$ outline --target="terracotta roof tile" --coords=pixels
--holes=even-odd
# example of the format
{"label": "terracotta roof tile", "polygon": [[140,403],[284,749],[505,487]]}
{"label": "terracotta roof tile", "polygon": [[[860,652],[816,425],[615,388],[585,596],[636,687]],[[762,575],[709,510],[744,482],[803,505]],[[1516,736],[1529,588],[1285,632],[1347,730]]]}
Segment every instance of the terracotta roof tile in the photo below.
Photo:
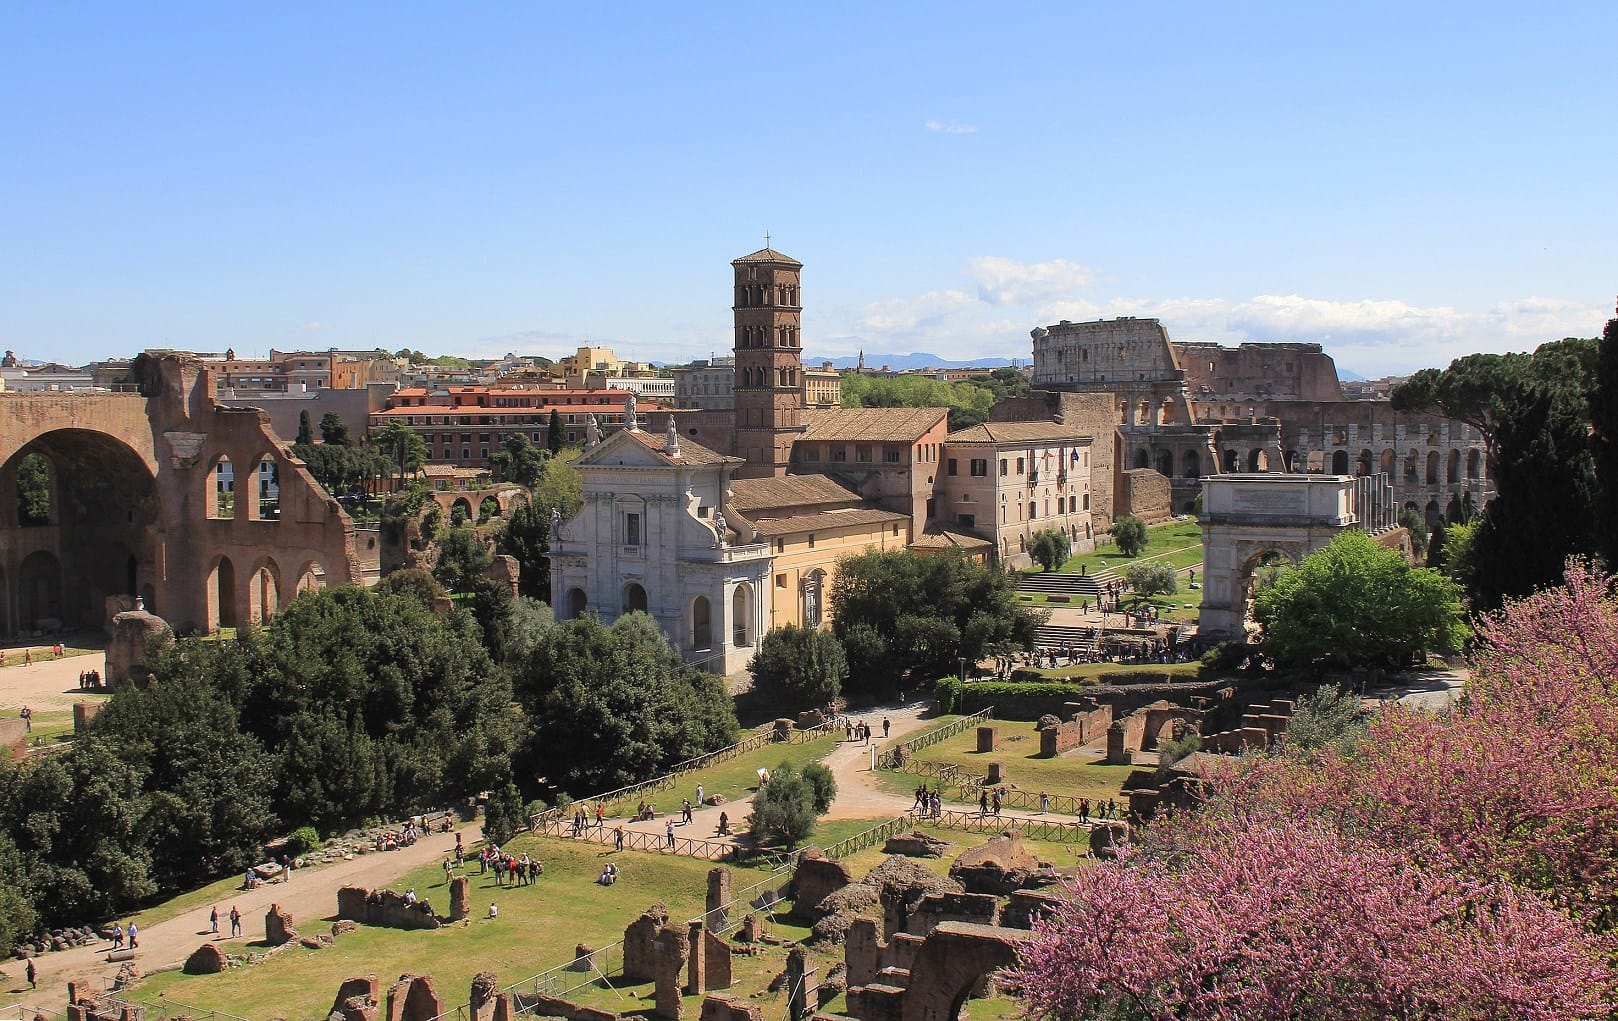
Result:
{"label": "terracotta roof tile", "polygon": [[989,422],[952,432],[947,435],[947,442],[960,443],[994,443],[1053,441],[1074,444],[1090,442],[1092,438],[1075,427],[1053,422]]}
{"label": "terracotta roof tile", "polygon": [[909,546],[914,549],[953,549],[974,550],[991,548],[993,543],[981,538],[961,533],[937,529],[932,529],[917,537]]}
{"label": "terracotta roof tile", "polygon": [[[678,446],[679,454],[669,459],[676,463],[700,465],[728,463],[740,463],[742,459],[727,456],[714,451],[687,438],[681,437]],[[667,440],[666,432],[661,431],[653,432],[637,430],[622,432],[652,450],[667,457],[666,444]]]}
{"label": "terracotta roof tile", "polygon": [[810,410],[805,413],[806,429],[801,439],[807,441],[892,441],[915,442],[948,416],[948,408],[839,408]]}
{"label": "terracotta roof tile", "polygon": [[764,248],[732,261],[732,265],[755,263],[772,263],[800,267],[802,263],[771,248]]}
{"label": "terracotta roof tile", "polygon": [[727,502],[745,514],[766,513],[773,509],[837,503],[858,503],[862,498],[827,476],[820,474],[804,474],[772,478],[736,480],[732,481],[732,498]]}
{"label": "terracotta roof tile", "polygon": [[890,511],[875,509],[853,509],[775,518],[755,519],[754,526],[761,535],[776,536],[844,527],[867,526],[892,522],[897,523],[907,521],[907,516]]}

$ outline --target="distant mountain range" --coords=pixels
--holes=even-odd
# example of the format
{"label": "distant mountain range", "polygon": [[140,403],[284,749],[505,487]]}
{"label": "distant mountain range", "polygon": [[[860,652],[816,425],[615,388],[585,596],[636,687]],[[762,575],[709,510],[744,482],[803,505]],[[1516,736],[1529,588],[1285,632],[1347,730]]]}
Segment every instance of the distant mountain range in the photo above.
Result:
{"label": "distant mountain range", "polygon": [[[984,358],[969,360],[950,360],[927,352],[916,352],[905,354],[868,352],[863,356],[867,369],[879,369],[885,366],[894,370],[933,368],[968,368],[977,367],[992,368],[1012,365],[1012,360],[1004,358]],[[807,356],[802,360],[806,366],[817,366],[828,360],[836,369],[848,369],[857,367],[859,360],[858,356],[828,359],[821,357]]]}

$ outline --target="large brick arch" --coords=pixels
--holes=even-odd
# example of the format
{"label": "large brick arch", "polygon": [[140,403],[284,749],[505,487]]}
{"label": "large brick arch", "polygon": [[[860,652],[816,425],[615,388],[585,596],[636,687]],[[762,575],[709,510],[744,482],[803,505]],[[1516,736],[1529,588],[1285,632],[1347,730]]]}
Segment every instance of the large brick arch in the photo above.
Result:
{"label": "large brick arch", "polygon": [[1032,935],[1026,930],[959,922],[943,922],[928,934],[912,964],[904,998],[901,1021],[955,1021],[970,992],[982,977],[1016,964],[1018,947]]}
{"label": "large brick arch", "polygon": [[[174,352],[147,352],[136,359],[129,378],[138,393],[0,393],[0,601],[0,636],[34,630],[42,619],[31,607],[58,605],[64,626],[93,629],[105,626],[112,603],[141,595],[180,632],[214,628],[222,618],[245,622],[262,615],[266,592],[251,591],[256,566],[274,558],[278,606],[295,596],[298,577],[289,575],[291,566],[320,563],[328,586],[360,580],[352,520],[287,450],[289,442],[275,434],[264,411],[218,406],[211,377],[199,359]],[[53,521],[23,528],[17,516],[16,468],[24,455],[38,451],[51,467]],[[255,518],[257,482],[250,474],[263,456],[275,457],[279,484],[279,517],[269,521]],[[240,494],[230,517],[209,518],[212,470],[222,455],[230,458]],[[25,576],[20,567],[34,553],[47,553],[58,562],[54,571],[37,556]],[[226,591],[220,591],[217,567],[224,559],[233,565]]]}

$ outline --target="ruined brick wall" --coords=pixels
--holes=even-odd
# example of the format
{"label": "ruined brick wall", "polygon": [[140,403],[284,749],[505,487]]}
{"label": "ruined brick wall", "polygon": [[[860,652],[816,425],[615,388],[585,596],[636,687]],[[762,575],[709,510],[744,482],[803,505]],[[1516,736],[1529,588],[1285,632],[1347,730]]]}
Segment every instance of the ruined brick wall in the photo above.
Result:
{"label": "ruined brick wall", "polygon": [[1173,509],[1173,492],[1170,480],[1155,469],[1124,469],[1117,505],[1119,512],[1132,514],[1150,525],[1166,521],[1171,517]]}
{"label": "ruined brick wall", "polygon": [[1333,359],[1315,343],[1245,343],[1233,348],[1207,343],[1173,343],[1173,347],[1192,399],[1198,401],[1222,400],[1287,399],[1307,401],[1342,401],[1342,391]]}

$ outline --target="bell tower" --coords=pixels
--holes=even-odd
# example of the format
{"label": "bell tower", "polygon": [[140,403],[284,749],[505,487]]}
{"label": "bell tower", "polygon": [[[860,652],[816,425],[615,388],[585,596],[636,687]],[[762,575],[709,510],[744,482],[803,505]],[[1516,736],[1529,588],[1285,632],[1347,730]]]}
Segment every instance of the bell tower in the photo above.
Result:
{"label": "bell tower", "polygon": [[802,264],[768,247],[733,261],[734,287],[735,358],[734,363],[735,454],[748,463],[736,471],[736,477],[766,477],[786,475],[793,443],[805,425],[800,329],[801,311],[799,281]]}

